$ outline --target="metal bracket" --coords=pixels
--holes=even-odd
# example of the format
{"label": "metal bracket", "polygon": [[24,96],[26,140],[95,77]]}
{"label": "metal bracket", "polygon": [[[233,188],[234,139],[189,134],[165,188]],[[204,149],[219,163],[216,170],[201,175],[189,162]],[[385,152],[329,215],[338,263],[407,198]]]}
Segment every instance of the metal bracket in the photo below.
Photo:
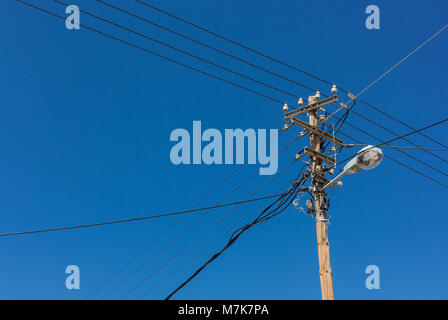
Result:
{"label": "metal bracket", "polygon": [[331,180],[326,179],[324,176],[320,175],[316,175],[314,178],[315,181],[324,185],[325,185]]}
{"label": "metal bracket", "polygon": [[310,155],[311,156],[318,158],[331,164],[334,165],[336,164],[336,160],[333,158],[324,154],[313,150],[307,147],[305,147],[304,150],[305,153]]}
{"label": "metal bracket", "polygon": [[303,121],[296,118],[291,119],[294,124],[296,124],[313,133],[323,137],[339,145],[343,146],[345,144],[344,143],[341,139],[334,137],[326,132],[316,127],[314,127],[307,123]]}
{"label": "metal bracket", "polygon": [[356,98],[357,97],[353,94],[349,92],[348,94],[347,94],[350,99],[355,100]]}
{"label": "metal bracket", "polygon": [[285,120],[295,116],[303,114],[320,108],[330,104],[332,103],[336,103],[338,101],[338,97],[339,96],[335,95],[328,98],[310,104],[298,109],[287,112],[283,115]]}
{"label": "metal bracket", "polygon": [[307,154],[302,152],[301,153],[297,153],[295,157],[296,160],[300,160],[302,158]]}

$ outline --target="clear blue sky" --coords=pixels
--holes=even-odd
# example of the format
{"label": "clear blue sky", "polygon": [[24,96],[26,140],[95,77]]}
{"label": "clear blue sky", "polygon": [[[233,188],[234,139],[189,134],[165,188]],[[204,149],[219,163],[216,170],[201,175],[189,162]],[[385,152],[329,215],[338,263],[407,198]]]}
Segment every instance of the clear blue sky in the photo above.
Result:
{"label": "clear blue sky", "polygon": [[[2,1],[0,13],[2,45],[0,87],[0,233],[118,219],[191,208],[203,196],[233,170],[235,166],[175,166],[169,161],[170,133],[175,128],[191,128],[193,120],[200,120],[206,128],[277,128],[283,123],[280,105],[85,30],[68,31],[63,22],[13,1]],[[357,92],[447,23],[446,16],[448,5],[446,1],[207,1],[153,1],[163,8]],[[329,234],[336,299],[446,299],[448,260],[446,245],[446,189],[386,159],[376,170],[345,177],[343,187],[332,194]],[[0,239],[0,299],[82,299],[177,218],[170,218],[80,230],[56,232]],[[315,228],[312,219],[291,207],[280,216],[247,232],[237,243],[175,297],[186,299],[320,299]],[[445,32],[367,92],[363,98],[417,129],[447,116],[448,33]],[[311,93],[116,12],[91,0],[78,0],[71,3],[134,28],[305,97]],[[328,86],[209,36],[131,1],[110,1],[299,81],[328,92]],[[253,218],[259,203],[241,207],[129,297],[136,298],[251,211]],[[175,254],[185,245],[227,213],[229,209],[219,209],[211,213],[110,297],[118,298]],[[82,15],[81,22],[115,34],[153,50],[177,58],[287,101],[293,104],[294,100],[184,57],[167,49]],[[162,299],[225,242],[223,238],[144,298]],[[150,256],[159,250],[197,218],[192,213],[116,279],[123,279]],[[202,205],[214,205],[258,168],[248,164]],[[65,267],[72,263],[81,268],[81,290],[71,292],[65,288]],[[358,111],[399,133],[407,133],[408,129],[359,104]],[[381,269],[381,290],[365,289],[365,268],[372,263]],[[369,31],[364,26],[368,4],[377,4],[381,11],[381,29]],[[259,193],[268,194],[281,190],[297,173],[298,163]],[[447,184],[448,178],[388,148],[387,153]],[[225,201],[244,199],[259,185],[270,178],[257,176]],[[391,139],[392,135],[351,114],[348,121],[383,139]],[[408,152],[447,173],[448,165],[420,151]],[[279,168],[285,166],[307,141],[302,140],[281,156]],[[447,129],[445,125],[426,131],[430,135],[448,145]],[[31,2],[65,16],[64,7],[49,0]],[[368,143],[378,142],[347,127],[343,131]],[[286,145],[298,131],[295,127],[280,137],[280,146]],[[438,146],[420,136],[411,136],[416,143],[430,147]],[[96,297],[106,294],[104,288]]]}

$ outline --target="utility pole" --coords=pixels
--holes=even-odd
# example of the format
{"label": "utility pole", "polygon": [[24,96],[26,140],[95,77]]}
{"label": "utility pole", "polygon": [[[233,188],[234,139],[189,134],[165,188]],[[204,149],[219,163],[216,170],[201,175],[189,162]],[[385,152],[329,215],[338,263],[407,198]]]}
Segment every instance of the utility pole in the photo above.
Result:
{"label": "utility pole", "polygon": [[[310,147],[306,147],[295,156],[297,160],[309,154],[310,160],[309,165],[311,169],[312,182],[309,190],[312,194],[313,202],[307,202],[308,213],[314,213],[316,228],[320,278],[322,299],[325,300],[334,300],[334,293],[332,272],[330,262],[330,257],[327,224],[327,212],[329,203],[326,197],[328,193],[322,188],[330,181],[326,179],[326,172],[334,173],[333,167],[337,164],[335,159],[323,153],[322,144],[328,140],[332,142],[336,145],[343,146],[344,142],[321,128],[318,125],[327,121],[325,114],[319,114],[319,110],[325,111],[323,107],[338,101],[336,85],[331,88],[333,96],[319,101],[320,97],[319,91],[316,95],[308,97],[308,104],[304,107],[302,98],[299,99],[299,108],[288,112],[288,105],[283,106],[284,114],[284,119],[288,121],[284,128],[286,130],[294,124],[304,128],[300,136],[310,135]],[[300,115],[308,115],[308,123],[295,117]],[[335,152],[336,148],[331,148]]]}
{"label": "utility pole", "polygon": [[[331,265],[330,264],[330,257],[327,224],[327,217],[326,210],[324,205],[325,201],[325,191],[320,191],[323,186],[322,179],[318,178],[325,178],[325,172],[322,171],[322,160],[311,155],[311,169],[313,181],[315,182],[313,192],[316,230],[319,264],[319,273],[320,277],[322,300],[334,300],[334,292]],[[321,149],[321,137],[315,133],[310,133],[310,142],[311,150],[320,153]],[[308,115],[310,125],[318,128],[318,109],[309,112]],[[316,101],[316,96],[310,96],[307,103],[310,105]]]}

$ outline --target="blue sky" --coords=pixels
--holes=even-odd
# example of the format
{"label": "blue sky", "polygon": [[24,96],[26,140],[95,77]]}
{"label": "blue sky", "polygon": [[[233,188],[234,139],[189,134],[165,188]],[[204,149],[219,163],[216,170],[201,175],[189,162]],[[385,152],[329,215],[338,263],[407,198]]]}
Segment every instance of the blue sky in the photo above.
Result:
{"label": "blue sky", "polygon": [[[148,215],[194,207],[200,198],[237,167],[229,165],[174,166],[170,161],[170,132],[177,128],[191,129],[193,120],[201,120],[204,128],[277,128],[283,123],[280,105],[85,30],[68,31],[63,22],[13,1],[2,1],[1,26],[0,127],[0,233],[54,226],[61,226]],[[360,90],[446,24],[446,1],[239,1],[152,1],[158,6],[354,91]],[[387,159],[377,169],[344,178],[344,187],[331,194],[329,238],[336,299],[446,299],[448,260],[446,246],[446,189]],[[178,218],[170,217],[156,220],[80,230],[1,238],[0,299],[82,299]],[[312,219],[292,207],[268,223],[253,228],[175,297],[186,299],[320,299],[315,228]],[[448,35],[446,31],[364,94],[364,99],[417,129],[446,117]],[[70,3],[145,33],[307,98],[310,92],[161,31],[90,0],[79,0]],[[328,92],[328,86],[163,16],[133,1],[109,1],[312,87]],[[249,213],[254,218],[260,203],[242,206],[128,297],[136,298]],[[110,296],[116,300],[226,214],[228,208],[211,211],[204,219]],[[183,56],[138,37],[81,15],[81,21],[140,45],[296,104],[295,100]],[[223,237],[144,298],[161,300],[226,241]],[[191,213],[114,280],[119,282],[196,220],[197,215]],[[216,204],[259,167],[247,165],[201,205]],[[359,103],[355,110],[402,135],[409,130]],[[259,195],[281,192],[300,168],[297,163],[265,188]],[[447,184],[447,177],[388,148],[384,152]],[[245,198],[270,177],[256,176],[224,201],[237,201]],[[381,11],[381,30],[366,30],[364,9],[370,4],[377,4]],[[366,290],[364,269],[373,263],[381,269],[381,290]],[[77,264],[81,271],[81,290],[65,289],[66,265]],[[385,140],[395,137],[351,114],[348,121]],[[448,165],[419,150],[409,153],[447,173]],[[308,141],[300,140],[279,158],[281,170]],[[427,134],[448,145],[446,125],[428,129]],[[64,16],[64,7],[49,0],[29,1]],[[378,142],[346,126],[343,131],[367,143]],[[279,137],[280,148],[288,143],[298,131],[295,127]],[[417,135],[409,139],[425,147],[439,146]],[[101,298],[116,282],[108,284],[94,297]]]}

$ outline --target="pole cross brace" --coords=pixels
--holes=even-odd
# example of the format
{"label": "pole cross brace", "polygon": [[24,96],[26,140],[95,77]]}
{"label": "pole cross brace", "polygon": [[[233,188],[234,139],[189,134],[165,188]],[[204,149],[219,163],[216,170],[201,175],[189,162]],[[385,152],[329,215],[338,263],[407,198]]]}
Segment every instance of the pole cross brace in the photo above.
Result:
{"label": "pole cross brace", "polygon": [[336,103],[338,101],[338,97],[339,96],[335,95],[328,98],[310,104],[298,109],[287,112],[283,115],[285,120],[295,116],[303,114],[320,108],[330,104],[332,103]]}
{"label": "pole cross brace", "polygon": [[304,150],[305,153],[313,157],[315,157],[334,165],[336,164],[336,160],[333,158],[324,154],[313,150],[307,147],[305,147]]}
{"label": "pole cross brace", "polygon": [[312,126],[309,124],[303,121],[296,118],[291,119],[294,124],[298,125],[306,130],[318,135],[341,146],[344,146],[344,142],[340,139],[333,136],[322,130],[317,127]]}

